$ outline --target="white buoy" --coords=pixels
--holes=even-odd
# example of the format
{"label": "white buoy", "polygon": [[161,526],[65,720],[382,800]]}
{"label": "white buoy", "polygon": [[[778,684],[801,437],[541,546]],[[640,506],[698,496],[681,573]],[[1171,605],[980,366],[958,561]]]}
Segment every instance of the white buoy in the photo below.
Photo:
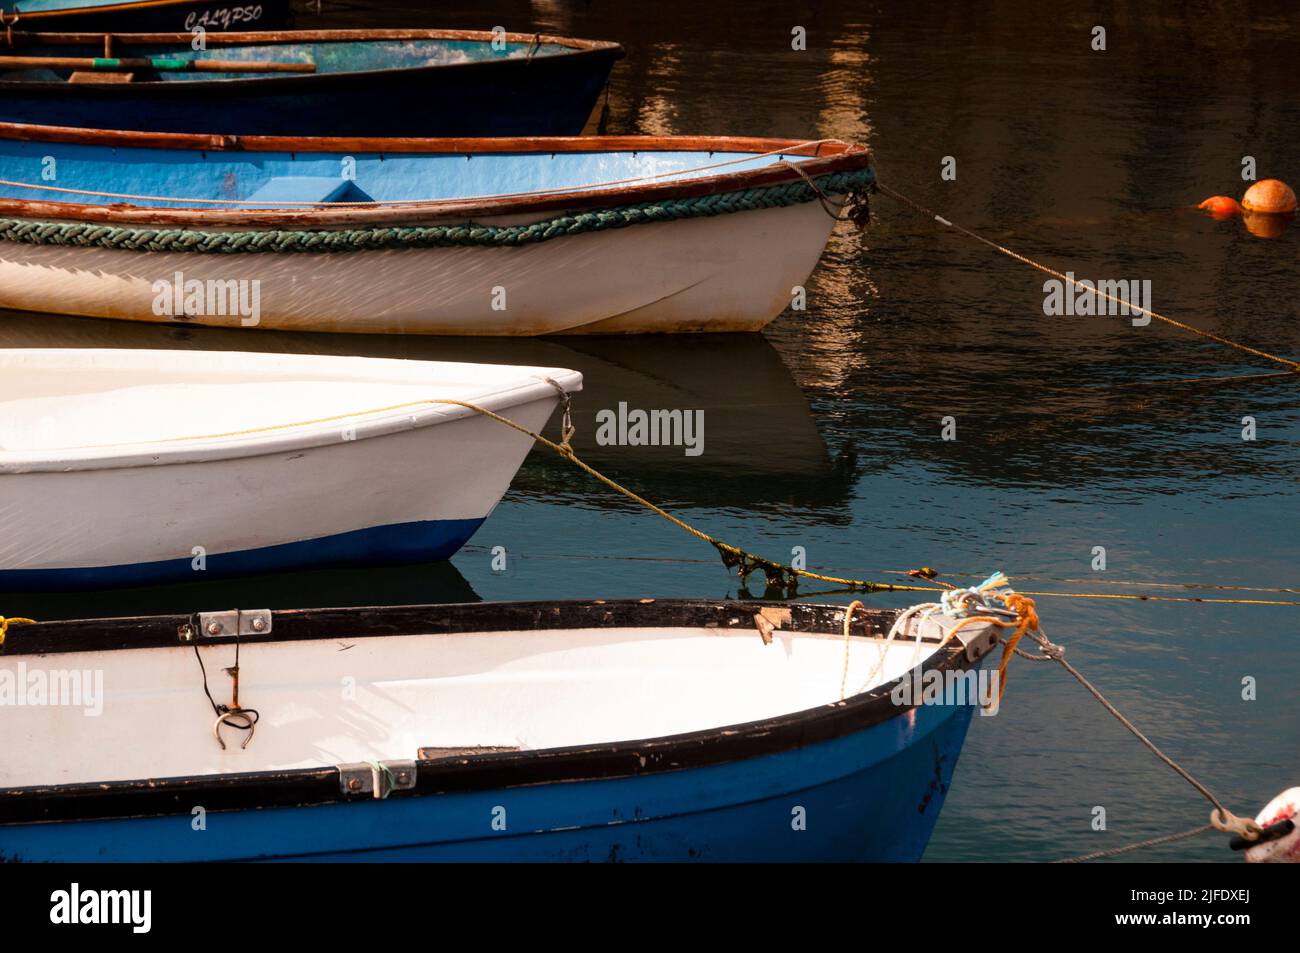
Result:
{"label": "white buoy", "polygon": [[[1250,847],[1245,851],[1245,860],[1249,863],[1300,863],[1300,825],[1283,837]],[[1294,787],[1285,791],[1272,800],[1256,817],[1256,823],[1265,828],[1284,820],[1296,820],[1300,812],[1300,787]]]}

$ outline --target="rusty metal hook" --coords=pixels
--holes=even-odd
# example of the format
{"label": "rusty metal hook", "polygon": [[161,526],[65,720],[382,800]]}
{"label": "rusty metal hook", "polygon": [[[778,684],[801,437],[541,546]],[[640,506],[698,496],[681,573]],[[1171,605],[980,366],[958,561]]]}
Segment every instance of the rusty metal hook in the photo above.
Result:
{"label": "rusty metal hook", "polygon": [[[214,722],[213,733],[221,748],[226,751],[227,746],[221,736],[220,731],[222,725],[229,722],[233,727],[247,731],[248,735],[241,745],[241,750],[246,748],[253,739],[257,719],[256,712],[250,709],[232,709],[220,713]],[[239,724],[230,719],[242,718],[245,724]]]}

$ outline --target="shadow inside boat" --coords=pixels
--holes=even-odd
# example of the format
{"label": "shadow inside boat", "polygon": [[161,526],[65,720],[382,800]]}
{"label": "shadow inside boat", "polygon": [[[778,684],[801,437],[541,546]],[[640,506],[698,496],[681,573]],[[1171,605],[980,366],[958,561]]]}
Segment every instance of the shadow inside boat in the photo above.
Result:
{"label": "shadow inside boat", "polygon": [[451,561],[395,566],[345,567],[231,577],[139,588],[65,591],[20,592],[0,590],[0,614],[12,617],[28,617],[43,621],[227,610],[232,608],[289,609],[320,606],[325,599],[330,607],[385,606],[477,602],[482,599]]}
{"label": "shadow inside boat", "polygon": [[[583,460],[657,502],[739,506],[758,511],[812,509],[844,513],[858,470],[852,453],[830,457],[807,402],[778,351],[761,334],[716,334],[523,338],[444,338],[421,336],[298,333],[148,324],[0,311],[0,347],[83,347],[179,349],[300,353],[574,368],[584,374],[584,389],[573,401],[574,449]],[[512,484],[512,493],[523,498],[580,500],[595,507],[622,505],[622,500],[543,447],[536,447]],[[641,442],[636,421],[657,412],[669,441]],[[560,415],[556,413],[543,433],[559,441]]]}

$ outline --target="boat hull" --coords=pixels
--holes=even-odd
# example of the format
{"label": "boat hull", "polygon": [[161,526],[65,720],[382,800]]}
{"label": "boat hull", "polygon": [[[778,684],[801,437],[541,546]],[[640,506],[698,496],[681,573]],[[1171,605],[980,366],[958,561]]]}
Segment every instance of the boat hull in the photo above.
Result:
{"label": "boat hull", "polygon": [[[234,459],[58,472],[11,473],[0,476],[0,589],[13,591],[151,584],[312,567],[414,562],[448,558],[468,540],[499,501],[531,445],[531,439],[483,416],[475,416],[366,439]],[[550,398],[512,407],[507,414],[530,429],[541,429],[556,403]]]}
{"label": "boat hull", "polygon": [[209,31],[278,29],[287,25],[290,14],[290,0],[256,0],[249,2],[218,0],[172,0],[166,3],[155,0],[124,0],[100,6],[71,7],[61,10],[43,10],[21,14],[16,24],[23,30],[54,30],[68,32],[165,32],[190,31],[200,26]]}
{"label": "boat hull", "polygon": [[520,247],[455,247],[282,254],[209,254],[0,243],[0,307],[137,321],[241,327],[240,315],[201,315],[178,320],[155,314],[153,284],[181,272],[187,280],[260,280],[260,328],[273,330],[494,336],[759,331],[790,305],[794,287],[804,284],[817,263],[835,222],[817,201],[785,206],[584,233]]}
{"label": "boat hull", "polygon": [[[912,862],[920,859],[944,801],[972,713],[972,707],[930,705],[909,710],[883,723],[828,741],[767,756],[638,777],[533,785],[489,791],[387,799],[358,803],[207,813],[205,832],[195,832],[191,813],[161,817],[0,826],[0,859],[15,861],[478,861],[665,861],[754,862],[777,861]],[[491,819],[503,816],[506,828],[494,831]]]}

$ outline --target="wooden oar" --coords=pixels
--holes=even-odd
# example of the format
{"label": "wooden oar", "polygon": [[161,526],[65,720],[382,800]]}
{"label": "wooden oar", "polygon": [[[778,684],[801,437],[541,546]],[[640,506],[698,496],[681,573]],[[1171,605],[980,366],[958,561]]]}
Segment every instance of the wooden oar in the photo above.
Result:
{"label": "wooden oar", "polygon": [[231,72],[270,72],[313,73],[317,70],[315,64],[283,61],[191,60],[170,58],[93,58],[0,56],[0,71],[39,68],[103,71],[155,70],[160,71]]}

